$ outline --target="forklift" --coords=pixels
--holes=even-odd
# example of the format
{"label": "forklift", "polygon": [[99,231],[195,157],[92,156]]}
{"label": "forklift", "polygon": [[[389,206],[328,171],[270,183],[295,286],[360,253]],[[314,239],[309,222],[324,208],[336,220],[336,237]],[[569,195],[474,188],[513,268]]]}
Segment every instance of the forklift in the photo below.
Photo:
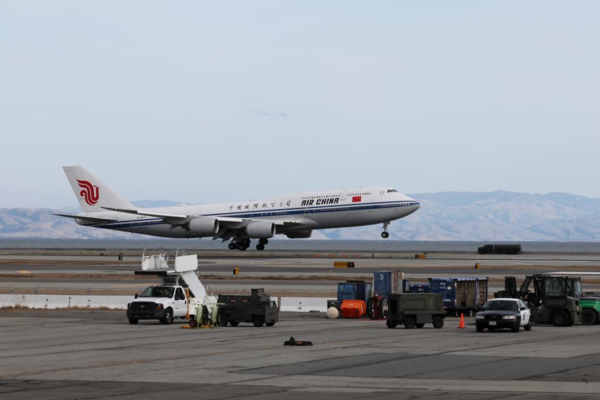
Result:
{"label": "forklift", "polygon": [[495,298],[518,298],[527,303],[531,311],[531,318],[533,322],[545,324],[552,324],[559,327],[570,326],[576,323],[581,323],[582,308],[577,293],[581,293],[581,283],[579,278],[538,274],[526,277],[518,291],[516,277],[510,276],[505,277],[505,290],[495,293]]}

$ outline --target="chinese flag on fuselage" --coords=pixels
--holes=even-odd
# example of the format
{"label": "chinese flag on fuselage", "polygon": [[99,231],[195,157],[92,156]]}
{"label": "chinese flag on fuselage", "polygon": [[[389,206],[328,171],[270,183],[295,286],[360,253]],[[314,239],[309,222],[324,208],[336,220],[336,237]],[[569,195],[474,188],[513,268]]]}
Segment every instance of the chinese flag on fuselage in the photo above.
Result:
{"label": "chinese flag on fuselage", "polygon": [[361,202],[362,201],[362,197],[360,196],[354,196],[352,197],[352,201],[353,203],[357,202]]}

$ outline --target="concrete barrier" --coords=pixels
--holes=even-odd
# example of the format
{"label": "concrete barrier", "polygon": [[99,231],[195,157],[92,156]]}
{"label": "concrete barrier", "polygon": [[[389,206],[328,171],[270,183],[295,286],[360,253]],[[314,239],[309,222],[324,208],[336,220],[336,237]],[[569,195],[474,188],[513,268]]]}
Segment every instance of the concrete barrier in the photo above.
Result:
{"label": "concrete barrier", "polygon": [[[0,297],[0,308],[6,308],[19,307],[35,309],[55,309],[84,308],[96,309],[100,308],[117,309],[126,310],[127,304],[134,300],[133,296],[98,296],[76,295],[28,295],[2,294]],[[327,300],[336,300],[328,298],[311,298],[289,297],[282,297],[278,299],[272,299],[280,303],[280,311],[301,312],[309,312],[313,311],[326,312]],[[212,299],[216,302],[216,298]]]}
{"label": "concrete barrier", "polygon": [[313,311],[322,312],[326,312],[327,308],[327,300],[336,300],[333,298],[313,298],[291,297],[282,297],[280,311],[295,312],[309,312]]}

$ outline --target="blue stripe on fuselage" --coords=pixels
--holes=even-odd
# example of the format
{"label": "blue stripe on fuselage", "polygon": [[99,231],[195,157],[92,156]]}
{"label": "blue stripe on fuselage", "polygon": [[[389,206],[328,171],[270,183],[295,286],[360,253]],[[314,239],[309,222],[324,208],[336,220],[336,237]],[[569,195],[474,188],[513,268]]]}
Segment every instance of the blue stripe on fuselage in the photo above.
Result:
{"label": "blue stripe on fuselage", "polygon": [[[309,215],[327,212],[340,212],[390,208],[421,205],[415,201],[396,201],[392,202],[360,203],[341,204],[326,206],[304,207],[299,208],[287,209],[263,210],[265,211],[253,210],[225,213],[205,214],[199,215],[205,217],[220,217],[253,218],[278,217],[290,215]],[[121,221],[107,224],[98,225],[99,227],[114,228],[140,227],[144,226],[159,225],[163,223],[164,218],[148,218],[150,219]]]}

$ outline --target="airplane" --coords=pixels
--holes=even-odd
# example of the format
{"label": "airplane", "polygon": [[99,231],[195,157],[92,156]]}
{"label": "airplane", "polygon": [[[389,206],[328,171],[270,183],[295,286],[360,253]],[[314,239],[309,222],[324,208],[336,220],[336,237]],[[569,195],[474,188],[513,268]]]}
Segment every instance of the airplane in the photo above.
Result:
{"label": "airplane", "polygon": [[377,187],[309,192],[265,199],[202,205],[183,205],[155,208],[142,208],[134,206],[81,166],[65,166],[63,168],[83,211],[77,215],[53,214],[62,217],[73,218],[78,225],[170,238],[200,238],[207,237],[224,242],[229,241],[228,249],[244,251],[250,247],[252,239],[258,239],[257,250],[262,251],[274,235],[282,234],[292,239],[310,238],[314,230],[362,226],[383,223],[382,238],[389,238],[388,227],[390,222],[407,216],[420,209],[420,203],[390,187]]}

